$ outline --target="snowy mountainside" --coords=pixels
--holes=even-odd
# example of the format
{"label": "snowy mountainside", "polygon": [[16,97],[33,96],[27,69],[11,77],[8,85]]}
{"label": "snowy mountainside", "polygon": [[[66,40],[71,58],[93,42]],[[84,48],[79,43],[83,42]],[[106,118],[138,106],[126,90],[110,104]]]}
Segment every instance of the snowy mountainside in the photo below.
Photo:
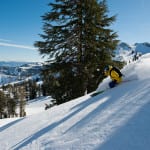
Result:
{"label": "snowy mountainside", "polygon": [[115,57],[114,59],[120,61],[125,61],[127,63],[131,62],[137,59],[142,55],[148,53],[150,53],[150,43],[144,42],[146,43],[136,43],[132,45],[128,45],[130,44],[124,42],[120,42],[117,47],[115,51],[116,56]]}
{"label": "snowy mountainside", "polygon": [[34,62],[36,63],[32,62],[31,63],[29,62],[0,62],[0,85],[5,84],[11,83],[11,82],[23,80],[30,76],[37,76],[40,72],[42,67],[42,63]]}
{"label": "snowy mountainside", "polygon": [[5,66],[9,67],[7,66],[11,67],[15,67],[20,66],[31,62],[26,62],[12,61],[0,61],[0,66]]}
{"label": "snowy mountainside", "polygon": [[143,54],[150,53],[150,43],[146,42],[144,43],[135,43],[135,51],[139,52]]}
{"label": "snowy mountainside", "polygon": [[[28,115],[24,118],[20,118],[13,120],[9,123],[7,118],[5,123],[5,119],[2,120],[3,124],[0,128],[0,140],[1,150],[64,150],[135,150],[149,150],[150,144],[150,83],[150,64],[150,54],[144,55],[137,61],[127,65],[122,70],[125,76],[124,80],[129,79],[132,81],[123,83],[112,89],[108,89],[103,93],[92,98],[89,94],[66,103],[61,105],[55,106],[45,111],[38,112],[32,115]],[[99,86],[98,90],[100,90],[107,85],[109,78],[106,78]],[[36,108],[36,101],[26,107],[34,105]]]}
{"label": "snowy mountainside", "polygon": [[128,44],[124,42],[122,42],[118,44],[117,49],[121,49],[129,51],[130,50],[132,50],[132,46],[131,46]]}

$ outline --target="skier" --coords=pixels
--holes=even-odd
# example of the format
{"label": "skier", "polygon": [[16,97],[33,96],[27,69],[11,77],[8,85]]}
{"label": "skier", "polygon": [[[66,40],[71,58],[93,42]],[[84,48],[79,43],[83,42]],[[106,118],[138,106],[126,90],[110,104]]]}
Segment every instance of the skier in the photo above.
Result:
{"label": "skier", "polygon": [[107,76],[111,76],[109,77],[113,80],[109,83],[109,87],[112,88],[114,87],[122,81],[122,77],[123,75],[118,68],[117,68],[113,66],[108,65],[108,67],[107,65],[104,69],[104,75]]}

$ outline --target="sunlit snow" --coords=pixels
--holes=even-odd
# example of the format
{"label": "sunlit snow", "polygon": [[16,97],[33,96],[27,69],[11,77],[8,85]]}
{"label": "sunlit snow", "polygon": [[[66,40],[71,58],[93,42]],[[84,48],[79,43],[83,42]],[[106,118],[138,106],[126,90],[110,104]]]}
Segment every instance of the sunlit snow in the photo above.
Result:
{"label": "sunlit snow", "polygon": [[[150,54],[144,54],[140,59],[125,66],[122,70],[123,74],[125,75],[123,80],[129,82],[124,82],[112,89],[108,89],[99,95],[92,97],[89,94],[66,103],[61,105],[55,106],[47,110],[44,110],[44,104],[51,100],[50,98],[40,99],[33,101],[26,106],[27,116],[23,118],[18,118],[4,119],[0,120],[0,150],[149,150],[150,148],[150,64]],[[106,88],[110,79],[107,78],[98,86],[97,91],[99,91]]]}

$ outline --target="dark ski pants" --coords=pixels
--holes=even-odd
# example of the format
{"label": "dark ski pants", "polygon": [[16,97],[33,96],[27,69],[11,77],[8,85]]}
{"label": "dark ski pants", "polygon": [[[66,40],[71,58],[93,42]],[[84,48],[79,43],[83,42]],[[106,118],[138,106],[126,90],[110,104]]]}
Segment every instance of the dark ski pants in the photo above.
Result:
{"label": "dark ski pants", "polygon": [[116,81],[112,81],[109,83],[109,87],[112,88],[116,86],[117,84],[117,82]]}

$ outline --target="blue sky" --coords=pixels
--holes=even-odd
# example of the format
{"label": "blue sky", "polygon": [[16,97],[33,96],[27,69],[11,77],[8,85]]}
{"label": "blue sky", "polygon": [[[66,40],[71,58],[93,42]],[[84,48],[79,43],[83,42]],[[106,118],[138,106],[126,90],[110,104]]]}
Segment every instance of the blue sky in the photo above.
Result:
{"label": "blue sky", "polygon": [[[49,11],[49,7],[46,5],[52,0],[0,0],[0,60],[33,61],[45,61],[41,57],[38,52],[33,46],[34,42],[40,39],[38,34],[42,33],[42,27],[43,25],[41,17],[45,12]],[[133,44],[137,42],[150,42],[150,16],[149,18],[150,10],[150,0],[107,0],[110,15],[117,15],[116,22],[113,22],[112,29],[117,32],[119,36],[118,39],[122,41],[126,42],[130,44]]]}
{"label": "blue sky", "polygon": [[130,44],[133,44],[137,42],[139,43],[146,42],[150,42],[150,16],[149,18],[150,12],[150,0],[107,0],[108,7],[110,12],[110,14],[117,15],[117,17],[116,21],[113,25],[113,29],[117,32],[119,36],[119,40],[126,42]]}
{"label": "blue sky", "polygon": [[42,33],[42,21],[41,17],[44,13],[48,11],[49,7],[46,5],[51,1],[49,0],[0,0],[0,60],[5,60],[30,61],[43,61],[40,56],[38,51],[33,47],[34,42],[38,40],[40,38],[38,34]]}

